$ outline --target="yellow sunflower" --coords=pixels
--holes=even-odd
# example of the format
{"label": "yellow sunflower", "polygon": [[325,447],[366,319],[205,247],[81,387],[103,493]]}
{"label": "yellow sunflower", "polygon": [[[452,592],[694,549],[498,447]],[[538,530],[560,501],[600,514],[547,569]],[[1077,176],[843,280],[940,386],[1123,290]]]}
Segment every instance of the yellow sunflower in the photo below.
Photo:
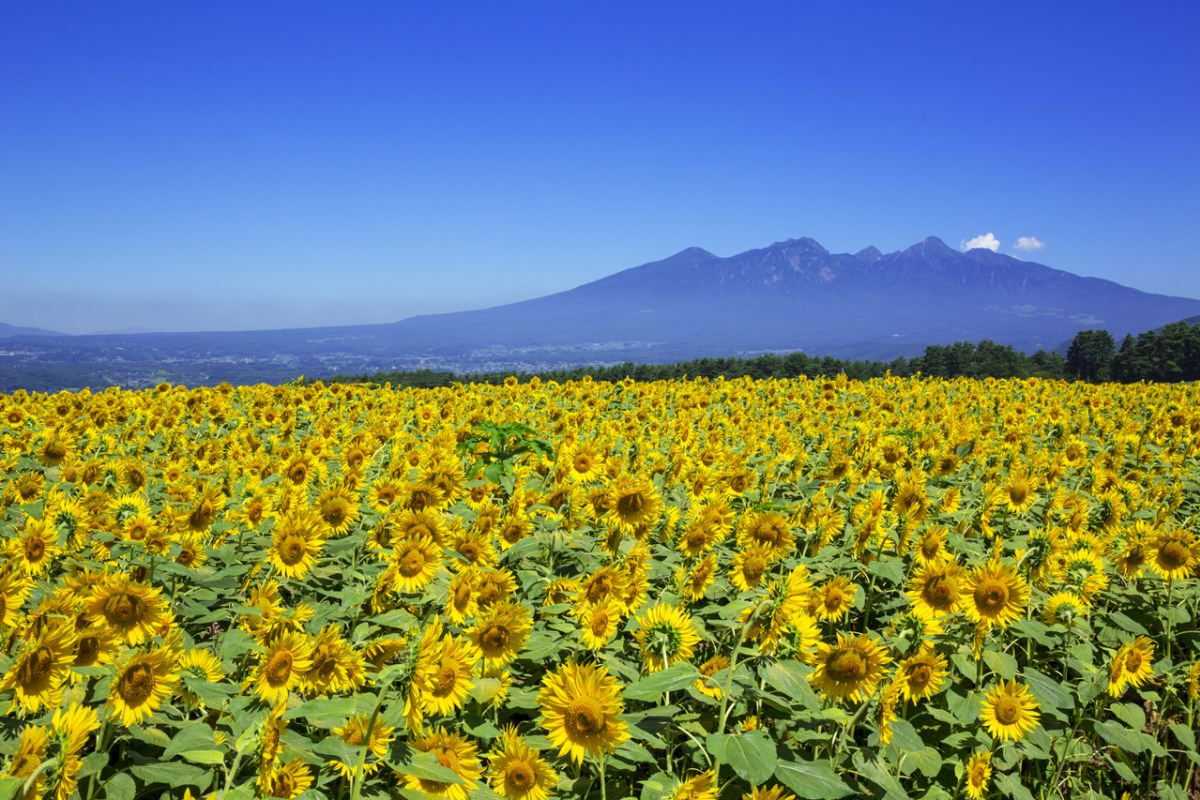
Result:
{"label": "yellow sunflower", "polygon": [[895,680],[904,699],[911,703],[931,697],[939,691],[946,676],[947,663],[944,657],[931,648],[926,647],[921,649],[918,653],[903,660],[899,663]]}
{"label": "yellow sunflower", "polygon": [[701,676],[694,684],[695,688],[702,693],[719,701],[723,695],[723,688],[713,676],[730,666],[730,658],[723,655],[714,655],[701,664],[698,669]]}
{"label": "yellow sunflower", "polygon": [[324,546],[324,524],[317,514],[305,508],[301,508],[285,515],[276,521],[272,534],[272,540],[269,552],[269,561],[283,577],[295,580],[303,579],[314,566]]}
{"label": "yellow sunflower", "polygon": [[585,605],[576,607],[574,612],[579,621],[579,629],[582,642],[590,650],[597,651],[603,648],[614,636],[621,621],[620,609],[616,602],[606,599],[594,605]]}
{"label": "yellow sunflower", "polygon": [[1014,681],[1001,681],[992,689],[987,692],[982,702],[981,717],[988,733],[994,738],[1004,741],[1021,739],[1029,732],[1038,726],[1040,717],[1037,703],[1027,687]]}
{"label": "yellow sunflower", "polygon": [[78,780],[78,775],[83,765],[81,754],[92,732],[100,727],[95,709],[72,702],[68,707],[56,709],[51,722],[51,727],[61,743],[61,762],[55,794],[56,800],[70,800],[74,795]]}
{"label": "yellow sunflower", "polygon": [[[43,725],[30,725],[23,728],[17,740],[16,748],[8,769],[5,773],[6,777],[23,778],[27,780],[32,777],[45,762],[50,738],[47,728]],[[33,800],[42,796],[43,772],[30,786],[28,792],[16,795],[23,800]],[[18,789],[22,788],[18,782]]]}
{"label": "yellow sunflower", "polygon": [[485,667],[504,666],[511,662],[522,650],[532,626],[531,614],[524,606],[509,602],[502,602],[480,612],[475,624],[467,633],[482,655]]}
{"label": "yellow sunflower", "polygon": [[300,688],[309,694],[339,694],[356,690],[366,681],[366,669],[364,656],[345,640],[337,626],[331,624],[323,627],[314,638],[309,668],[300,675]]}
{"label": "yellow sunflower", "polygon": [[298,759],[294,759],[281,767],[273,767],[266,775],[263,781],[262,791],[266,797],[279,798],[293,798],[305,792],[311,787],[313,780],[311,768]]}
{"label": "yellow sunflower", "polygon": [[505,726],[493,749],[488,755],[488,780],[493,790],[506,800],[546,800],[554,794],[554,788],[557,782],[557,774],[547,761],[519,735],[515,727]]}
{"label": "yellow sunflower", "polygon": [[384,578],[390,585],[393,591],[401,593],[414,593],[424,590],[436,577],[442,566],[442,554],[441,549],[430,536],[407,534],[393,542],[394,551]]}
{"label": "yellow sunflower", "polygon": [[171,693],[177,680],[177,675],[174,670],[174,655],[164,647],[147,652],[132,651],[117,667],[108,698],[112,716],[127,727],[142,722],[151,716]]}
{"label": "yellow sunflower", "polygon": [[813,597],[815,601],[815,616],[820,620],[832,622],[838,622],[845,618],[855,599],[858,587],[846,577],[838,577],[830,580],[814,590]]}
{"label": "yellow sunflower", "polygon": [[1069,627],[1086,615],[1088,607],[1086,601],[1074,592],[1055,592],[1046,599],[1042,612],[1042,621],[1048,625],[1060,625]]}
{"label": "yellow sunflower", "polygon": [[434,754],[440,765],[454,772],[462,782],[456,784],[437,781],[405,775],[406,788],[418,790],[434,797],[444,797],[450,800],[466,800],[482,774],[481,764],[477,756],[478,750],[474,744],[461,735],[438,728],[410,741],[411,747],[416,751]]}
{"label": "yellow sunflower", "polygon": [[462,637],[445,637],[438,642],[436,649],[427,654],[422,653],[422,658],[428,662],[417,669],[428,675],[427,685],[421,693],[422,710],[427,714],[450,716],[463,706],[473,685],[472,675],[481,658],[480,650],[470,641]]}
{"label": "yellow sunflower", "polygon": [[88,611],[102,620],[126,645],[137,645],[153,636],[169,618],[169,613],[161,597],[161,590],[136,582],[126,575],[116,574],[109,577],[96,587],[87,605]]}
{"label": "yellow sunflower", "polygon": [[991,775],[991,768],[990,763],[992,754],[988,752],[977,752],[970,757],[965,768],[966,790],[968,797],[972,800],[982,800],[987,791]]}
{"label": "yellow sunflower", "polygon": [[925,566],[916,573],[907,594],[914,607],[922,610],[935,617],[954,613],[959,610],[963,602],[963,595],[966,583],[963,569],[953,562],[945,562]]}
{"label": "yellow sunflower", "polygon": [[736,552],[730,574],[730,579],[733,585],[741,591],[748,591],[759,587],[773,560],[770,550],[758,544],[753,544]]}
{"label": "yellow sunflower", "polygon": [[185,675],[206,683],[217,684],[225,680],[225,675],[219,658],[210,650],[199,648],[192,648],[182,653],[177,662],[177,668],[180,674],[180,681],[177,691],[185,707],[192,711],[206,707],[203,700],[186,686],[183,680]]}
{"label": "yellow sunflower", "polygon": [[[365,757],[362,771],[364,775],[371,775],[376,772],[387,755],[389,746],[394,738],[395,728],[386,724],[383,720],[377,717],[372,726],[370,713],[356,713],[351,716],[345,724],[333,731],[346,744],[354,748],[366,747],[366,755],[374,756],[375,761]],[[358,762],[349,765],[337,758],[332,758],[329,763],[335,770],[348,780],[352,780],[358,771]]]}
{"label": "yellow sunflower", "polygon": [[70,623],[59,619],[56,623],[45,626],[40,635],[26,644],[13,660],[0,685],[0,689],[12,690],[13,705],[28,713],[35,713],[41,709],[55,707],[61,701],[64,683],[68,678],[75,654],[75,641],[74,632]]}
{"label": "yellow sunflower", "polygon": [[635,619],[639,629],[633,634],[639,645],[644,670],[649,673],[660,671],[677,662],[689,660],[699,639],[694,623],[689,615],[677,606],[660,603],[639,614]]}
{"label": "yellow sunflower", "polygon": [[35,576],[45,574],[51,563],[60,553],[57,530],[48,520],[27,516],[18,536],[8,541],[8,555],[26,574]]}
{"label": "yellow sunflower", "polygon": [[601,756],[612,751],[629,737],[628,728],[621,718],[624,709],[620,685],[604,666],[566,663],[544,676],[538,701],[541,712],[541,723],[561,755],[570,757],[578,766],[586,756]]}
{"label": "yellow sunflower", "polygon": [[1154,642],[1146,636],[1139,636],[1134,641],[1123,644],[1114,655],[1110,668],[1110,673],[1107,691],[1113,697],[1119,697],[1128,685],[1138,688],[1153,676]]}
{"label": "yellow sunflower", "polygon": [[657,520],[662,510],[662,501],[652,484],[645,480],[625,475],[616,478],[609,487],[608,508],[606,519],[615,529],[631,532],[643,526],[651,524]]}
{"label": "yellow sunflower", "polygon": [[298,687],[303,675],[312,665],[313,644],[305,634],[296,632],[285,632],[267,642],[259,656],[259,664],[252,679],[256,694],[264,701],[276,708],[286,702],[290,690]]}
{"label": "yellow sunflower", "polygon": [[883,675],[883,666],[892,660],[878,639],[872,636],[859,634],[851,636],[839,633],[835,644],[820,643],[817,654],[815,671],[808,677],[810,681],[824,696],[837,700],[849,699],[853,702],[860,702],[873,695]]}
{"label": "yellow sunflower", "polygon": [[1149,553],[1149,566],[1158,576],[1167,581],[1186,579],[1195,572],[1200,559],[1200,543],[1193,534],[1182,529],[1165,530],[1153,540]]}
{"label": "yellow sunflower", "polygon": [[966,585],[968,601],[965,605],[966,614],[973,621],[982,625],[994,625],[1005,627],[1022,614],[1028,601],[1028,584],[1014,569],[998,562],[992,562],[978,568],[971,573]]}
{"label": "yellow sunflower", "polygon": [[682,781],[673,789],[667,800],[718,800],[718,789],[714,772],[710,768],[692,777]]}

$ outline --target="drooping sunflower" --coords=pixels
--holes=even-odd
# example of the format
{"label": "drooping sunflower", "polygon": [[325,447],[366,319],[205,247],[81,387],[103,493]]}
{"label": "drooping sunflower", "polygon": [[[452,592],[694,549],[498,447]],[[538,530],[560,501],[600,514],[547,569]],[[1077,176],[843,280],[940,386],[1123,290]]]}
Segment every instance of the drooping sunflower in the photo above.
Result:
{"label": "drooping sunflower", "polygon": [[35,713],[41,709],[55,707],[61,701],[64,683],[68,677],[74,659],[75,643],[74,632],[70,623],[59,618],[54,624],[47,625],[35,639],[28,641],[12,662],[0,685],[0,689],[11,689],[13,703],[27,713]]}
{"label": "drooping sunflower", "polygon": [[167,621],[169,613],[161,597],[161,590],[136,582],[129,576],[122,574],[114,574],[97,586],[87,606],[88,611],[102,620],[127,645],[136,645],[150,638]]}
{"label": "drooping sunflower", "polygon": [[966,590],[968,601],[964,606],[967,616],[973,621],[982,625],[994,625],[1005,627],[1022,614],[1028,601],[1028,585],[1022,576],[1009,566],[993,561],[974,570],[967,579]]}
{"label": "drooping sunflower", "polygon": [[174,670],[175,656],[166,648],[158,648],[148,652],[133,651],[118,665],[109,694],[108,701],[112,715],[127,727],[141,722],[150,717],[171,693],[178,677]]}
{"label": "drooping sunflower", "polygon": [[1138,688],[1153,676],[1153,668],[1154,642],[1146,636],[1139,636],[1134,641],[1123,644],[1114,655],[1110,668],[1110,673],[1107,691],[1113,697],[1119,697],[1128,685]]}
{"label": "drooping sunflower", "polygon": [[311,668],[313,645],[308,636],[298,632],[284,632],[267,642],[259,656],[259,664],[252,679],[255,693],[265,702],[276,708],[286,702],[290,690],[298,687],[304,673]]}
{"label": "drooping sunflower", "polygon": [[475,624],[468,632],[469,637],[481,653],[485,667],[504,666],[511,662],[522,650],[532,626],[531,614],[528,609],[519,604],[506,601],[495,605],[479,613]]}
{"label": "drooping sunflower", "polygon": [[680,782],[672,791],[667,800],[718,800],[718,789],[714,772],[710,769]]}
{"label": "drooping sunflower", "polygon": [[895,680],[898,686],[901,696],[910,703],[931,697],[939,691],[946,676],[947,663],[945,658],[931,648],[926,647],[921,649],[918,653],[905,659],[899,663]]}
{"label": "drooping sunflower", "polygon": [[825,696],[838,701],[848,699],[853,702],[860,702],[873,695],[883,675],[883,666],[892,660],[878,639],[869,635],[848,635],[838,632],[836,644],[820,643],[817,654],[815,670],[809,677],[810,682]]}
{"label": "drooping sunflower", "polygon": [[407,534],[393,542],[394,552],[384,578],[390,585],[393,591],[401,593],[415,593],[423,590],[432,582],[442,567],[442,559],[441,548],[428,535],[419,535]]}
{"label": "drooping sunflower", "polygon": [[[395,728],[378,718],[371,725],[371,715],[364,713],[356,713],[351,716],[343,726],[334,729],[334,734],[340,737],[343,742],[355,748],[366,747],[366,752],[363,765],[363,775],[371,775],[376,772],[387,755],[388,748],[394,737]],[[333,758],[328,762],[332,768],[348,780],[353,780],[358,770],[358,762],[348,764],[337,758]],[[373,761],[369,756],[375,756]]]}
{"label": "drooping sunflower", "polygon": [[488,780],[493,790],[506,800],[546,800],[554,794],[554,787],[557,782],[557,774],[536,748],[530,747],[513,726],[505,726],[493,749],[488,755]]}
{"label": "drooping sunflower", "polygon": [[982,800],[987,791],[991,775],[991,752],[984,751],[975,753],[969,758],[965,767],[964,776],[966,783],[966,790],[968,797],[972,800]]}
{"label": "drooping sunflower", "polygon": [[482,774],[482,769],[477,748],[471,741],[456,733],[448,732],[444,727],[430,730],[422,736],[409,741],[413,749],[434,755],[440,765],[454,772],[462,783],[448,783],[405,775],[406,788],[415,789],[435,797],[444,797],[450,800],[466,800]]}
{"label": "drooping sunflower", "polygon": [[723,694],[723,688],[714,677],[720,671],[728,668],[731,660],[727,656],[718,654],[709,658],[699,666],[698,670],[701,676],[694,684],[695,688],[702,693],[719,701]]}
{"label": "drooping sunflower", "polygon": [[693,564],[690,568],[680,567],[676,574],[676,583],[681,594],[687,600],[694,603],[703,599],[716,578],[717,560],[714,554],[710,553]]}
{"label": "drooping sunflower", "polygon": [[206,683],[215,684],[225,681],[225,676],[220,660],[212,651],[201,648],[192,648],[183,652],[176,663],[180,678],[177,691],[185,707],[190,710],[194,710],[206,707],[202,698],[189,688],[184,681],[185,675]]}
{"label": "drooping sunflower", "polygon": [[52,719],[51,727],[61,743],[61,763],[55,793],[56,800],[68,800],[74,796],[79,773],[83,765],[81,754],[92,731],[100,728],[95,709],[73,702],[68,707],[56,709]]}
{"label": "drooping sunflower", "polygon": [[344,639],[336,625],[331,624],[323,627],[314,638],[309,668],[300,676],[300,687],[303,691],[314,694],[339,694],[352,691],[362,686],[366,678],[366,669],[363,655]]}
{"label": "drooping sunflower", "polygon": [[1042,621],[1048,625],[1060,625],[1069,627],[1086,615],[1088,606],[1086,602],[1078,594],[1063,591],[1054,593],[1046,599],[1042,611]]}
{"label": "drooping sunflower", "polygon": [[264,795],[268,797],[291,799],[305,792],[311,787],[313,780],[311,768],[298,759],[294,759],[285,765],[272,768],[267,774],[262,782],[262,790]]}
{"label": "drooping sunflower", "polygon": [[987,731],[992,737],[1003,741],[1018,740],[1038,726],[1040,717],[1037,703],[1027,687],[1014,681],[1002,681],[986,693],[982,703],[981,718]]}
{"label": "drooping sunflower", "polygon": [[664,669],[677,662],[689,660],[699,639],[694,623],[687,612],[674,605],[660,603],[637,615],[636,620],[639,627],[634,634],[639,645],[645,670],[651,673]]}
{"label": "drooping sunflower", "polygon": [[1181,528],[1164,530],[1152,542],[1149,554],[1149,566],[1158,576],[1167,581],[1186,579],[1195,571],[1200,563],[1200,543],[1193,534]]}
{"label": "drooping sunflower", "polygon": [[611,752],[629,737],[628,728],[621,718],[624,709],[620,685],[605,667],[598,665],[566,663],[544,676],[538,698],[542,725],[561,756],[569,756],[578,766],[586,756],[598,756]]}
{"label": "drooping sunflower", "polygon": [[[28,725],[22,729],[11,763],[6,773],[6,777],[29,779],[33,777],[36,771],[45,763],[50,739],[49,733],[45,725]],[[30,787],[28,792],[16,795],[23,800],[33,800],[42,796],[43,775],[39,775]],[[18,784],[18,790],[22,787]]]}

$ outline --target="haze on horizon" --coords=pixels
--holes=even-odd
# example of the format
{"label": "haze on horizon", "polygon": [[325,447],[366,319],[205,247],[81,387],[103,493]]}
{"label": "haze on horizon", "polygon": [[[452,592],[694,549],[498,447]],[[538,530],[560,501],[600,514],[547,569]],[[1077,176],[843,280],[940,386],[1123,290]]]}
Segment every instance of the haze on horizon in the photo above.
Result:
{"label": "haze on horizon", "polygon": [[120,2],[98,6],[7,5],[0,13],[0,322],[78,332],[128,329],[237,330],[395,321],[416,314],[482,307],[549,294],[695,245],[724,256],[792,237],[810,236],[832,251],[897,250],[936,234],[953,246],[977,245],[1153,292],[1200,298],[1200,155],[1200,51],[1200,10],[1186,3],[1136,10],[1120,4],[842,5],[829,9],[769,2],[746,8],[462,4],[412,13],[385,3],[304,9],[278,2],[224,9],[194,2],[153,5]]}

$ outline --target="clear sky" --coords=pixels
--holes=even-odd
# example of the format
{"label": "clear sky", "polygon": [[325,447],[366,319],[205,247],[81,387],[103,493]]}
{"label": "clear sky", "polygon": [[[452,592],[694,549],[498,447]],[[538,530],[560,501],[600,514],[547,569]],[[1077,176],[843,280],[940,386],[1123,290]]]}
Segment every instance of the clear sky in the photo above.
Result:
{"label": "clear sky", "polygon": [[550,293],[696,245],[724,255],[794,237],[811,236],[832,250],[897,249],[936,234],[955,247],[991,232],[1001,251],[1154,291],[1200,297],[1200,15],[1196,2],[1130,3],[799,2],[706,4],[691,2],[402,3],[392,2],[46,2],[0,4],[0,321],[77,332],[120,329],[231,329],[395,321],[413,314],[483,306]]}

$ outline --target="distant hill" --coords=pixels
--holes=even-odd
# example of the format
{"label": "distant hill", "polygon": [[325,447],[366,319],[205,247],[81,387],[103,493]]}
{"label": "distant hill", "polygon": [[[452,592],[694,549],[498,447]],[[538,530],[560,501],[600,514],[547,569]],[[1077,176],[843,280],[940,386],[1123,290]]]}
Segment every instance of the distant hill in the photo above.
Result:
{"label": "distant hill", "polygon": [[34,327],[20,326],[11,325],[6,323],[0,322],[0,338],[4,338],[16,336],[63,336],[66,334]]}
{"label": "distant hill", "polygon": [[872,246],[853,254],[832,254],[811,238],[793,239],[724,258],[695,247],[554,295],[482,310],[419,316],[386,325],[268,331],[203,333],[153,333],[59,337],[13,336],[0,362],[0,389],[150,384],[160,380],[190,383],[281,381],[303,374],[311,377],[408,369],[444,369],[461,373],[512,370],[529,371],[630,361],[660,363],[710,356],[751,356],[766,352],[799,351],[848,359],[883,359],[920,354],[927,345],[988,339],[1026,351],[1055,348],[1082,329],[1105,328],[1118,337],[1200,314],[1200,300],[1145,293],[1107,280],[1088,278],[986,250],[956,251],[934,236],[903,250],[885,254]]}

